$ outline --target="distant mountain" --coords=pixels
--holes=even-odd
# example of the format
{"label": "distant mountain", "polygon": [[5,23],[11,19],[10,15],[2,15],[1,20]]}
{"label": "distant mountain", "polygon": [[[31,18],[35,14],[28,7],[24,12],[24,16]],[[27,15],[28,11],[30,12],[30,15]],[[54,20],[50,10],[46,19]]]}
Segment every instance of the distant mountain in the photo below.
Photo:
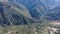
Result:
{"label": "distant mountain", "polygon": [[59,19],[60,15],[60,0],[33,0],[35,1],[31,0],[16,0],[17,3],[21,3],[28,9],[31,16],[33,18],[37,20],[39,20],[43,15],[45,19],[52,20],[59,20],[60,18]]}
{"label": "distant mountain", "polygon": [[[0,23],[1,23],[1,26],[3,24],[3,25],[11,25],[14,24],[14,25],[19,25],[19,24],[31,24],[31,23],[40,23],[42,19],[43,20],[43,19],[46,19],[46,20],[59,20],[60,19],[60,6],[59,3],[56,4],[56,7],[55,4],[53,5],[49,3],[49,1],[44,1],[44,0],[34,0],[34,1],[33,0],[8,0],[7,2],[0,2]],[[51,0],[53,3],[54,1]],[[49,6],[48,4],[50,4]],[[53,7],[54,5],[55,7]],[[48,3],[47,2],[48,2]],[[57,5],[58,4],[58,5]]]}

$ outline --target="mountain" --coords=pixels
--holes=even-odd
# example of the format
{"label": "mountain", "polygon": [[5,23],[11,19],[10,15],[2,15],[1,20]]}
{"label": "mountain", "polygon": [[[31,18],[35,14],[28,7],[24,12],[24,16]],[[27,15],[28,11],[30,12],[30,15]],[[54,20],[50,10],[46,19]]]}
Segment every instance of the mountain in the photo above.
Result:
{"label": "mountain", "polygon": [[[41,0],[33,0],[35,1],[31,0],[8,0],[7,2],[3,1],[5,2],[0,2],[0,22],[2,26],[2,24],[5,25],[10,25],[15,24],[13,25],[25,24],[38,23],[42,22],[41,21],[41,20],[45,19],[48,20],[52,20],[50,21],[55,20],[59,20],[60,18],[59,19],[60,15],[60,7],[59,2],[57,2],[50,0],[50,2],[46,0],[47,1]],[[52,4],[51,1],[55,3]],[[47,4],[47,2],[48,2],[48,3]],[[57,13],[57,11],[58,11],[58,12]]]}
{"label": "mountain", "polygon": [[[3,25],[13,25],[11,24],[16,25],[18,25],[23,24],[21,25],[25,24],[29,24],[29,21],[31,23],[35,23],[35,22],[31,17],[28,11],[24,6],[20,4],[20,5],[13,3],[12,4],[0,2],[0,24]],[[19,8],[18,9],[18,7],[19,7]]]}
{"label": "mountain", "polygon": [[59,5],[60,1],[58,0],[54,1],[56,0],[33,0],[35,1],[31,0],[16,0],[17,3],[21,3],[28,9],[30,14],[32,18],[38,20],[42,17],[49,20],[59,20],[60,18],[59,19],[60,15],[60,3]]}

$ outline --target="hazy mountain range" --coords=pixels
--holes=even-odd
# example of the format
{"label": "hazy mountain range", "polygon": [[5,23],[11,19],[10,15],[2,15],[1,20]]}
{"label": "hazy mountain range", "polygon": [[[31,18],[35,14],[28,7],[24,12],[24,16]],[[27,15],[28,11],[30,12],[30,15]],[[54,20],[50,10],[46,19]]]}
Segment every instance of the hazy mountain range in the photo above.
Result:
{"label": "hazy mountain range", "polygon": [[[36,23],[40,23],[41,21],[41,19],[54,20],[59,20],[60,18],[60,5],[58,1],[56,2],[52,0],[47,0],[49,1],[45,0],[47,1],[43,0],[9,0],[6,2],[0,2],[0,22],[2,26],[2,24],[6,25],[10,25],[15,24],[13,25],[25,24]],[[51,3],[51,1],[52,1],[52,2]]]}

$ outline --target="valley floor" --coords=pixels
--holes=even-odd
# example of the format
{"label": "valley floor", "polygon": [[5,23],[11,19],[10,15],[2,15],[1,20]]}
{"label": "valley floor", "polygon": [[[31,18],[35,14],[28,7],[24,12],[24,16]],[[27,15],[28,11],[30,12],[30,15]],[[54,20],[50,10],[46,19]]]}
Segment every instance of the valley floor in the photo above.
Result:
{"label": "valley floor", "polygon": [[0,25],[0,34],[59,34],[60,30],[58,27],[53,28],[55,27],[54,26],[52,27],[40,26],[40,24],[34,24],[32,25],[14,25],[5,27],[1,27]]}

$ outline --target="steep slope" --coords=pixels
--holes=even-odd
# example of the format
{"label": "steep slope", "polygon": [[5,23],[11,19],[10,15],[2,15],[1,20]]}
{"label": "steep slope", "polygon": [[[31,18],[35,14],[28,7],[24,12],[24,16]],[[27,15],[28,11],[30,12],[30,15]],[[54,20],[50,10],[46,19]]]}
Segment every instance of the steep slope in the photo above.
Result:
{"label": "steep slope", "polygon": [[[20,5],[15,6],[15,4],[13,5],[8,3],[4,3],[0,2],[0,24],[3,25],[15,25],[24,24],[35,23],[35,22],[30,16],[28,12],[27,13],[28,9],[27,11],[25,7],[22,6],[24,5],[20,6],[22,5],[18,6]],[[22,7],[24,8],[21,9],[17,8],[17,6]]]}
{"label": "steep slope", "polygon": [[[33,0],[35,1],[31,0],[17,0],[19,1],[16,0],[16,2],[21,3],[28,9],[30,14],[33,19],[38,20],[42,17],[46,19],[48,18],[48,20],[59,20],[60,18],[59,19],[60,13],[60,0],[55,0],[57,1],[53,0]],[[58,15],[58,16],[57,17],[57,15]]]}
{"label": "steep slope", "polygon": [[[1,14],[0,15],[1,17],[0,18],[1,25],[3,22],[5,24],[8,23],[8,24],[12,24],[13,22],[14,24],[17,23],[17,24],[20,23],[21,24],[21,23],[40,23],[41,22],[41,20],[46,19],[46,20],[59,20],[60,18],[59,17],[60,17],[60,7],[59,7],[60,6],[59,3],[55,4],[56,2],[53,1],[51,0],[52,2],[54,2],[54,3],[53,3],[54,5],[51,4],[49,1],[44,1],[44,0],[34,0],[34,1],[33,0],[8,0],[7,2],[0,2],[0,12]],[[48,4],[46,3],[49,2]],[[43,4],[42,2],[44,2]],[[59,11],[57,12],[57,11]],[[50,5],[49,5],[50,4]],[[58,4],[58,5],[57,4]],[[46,6],[45,6],[46,5]],[[56,6],[55,5],[56,5]],[[54,7],[53,7],[54,6]],[[52,7],[52,8],[51,8]],[[31,22],[30,22],[31,21]]]}

